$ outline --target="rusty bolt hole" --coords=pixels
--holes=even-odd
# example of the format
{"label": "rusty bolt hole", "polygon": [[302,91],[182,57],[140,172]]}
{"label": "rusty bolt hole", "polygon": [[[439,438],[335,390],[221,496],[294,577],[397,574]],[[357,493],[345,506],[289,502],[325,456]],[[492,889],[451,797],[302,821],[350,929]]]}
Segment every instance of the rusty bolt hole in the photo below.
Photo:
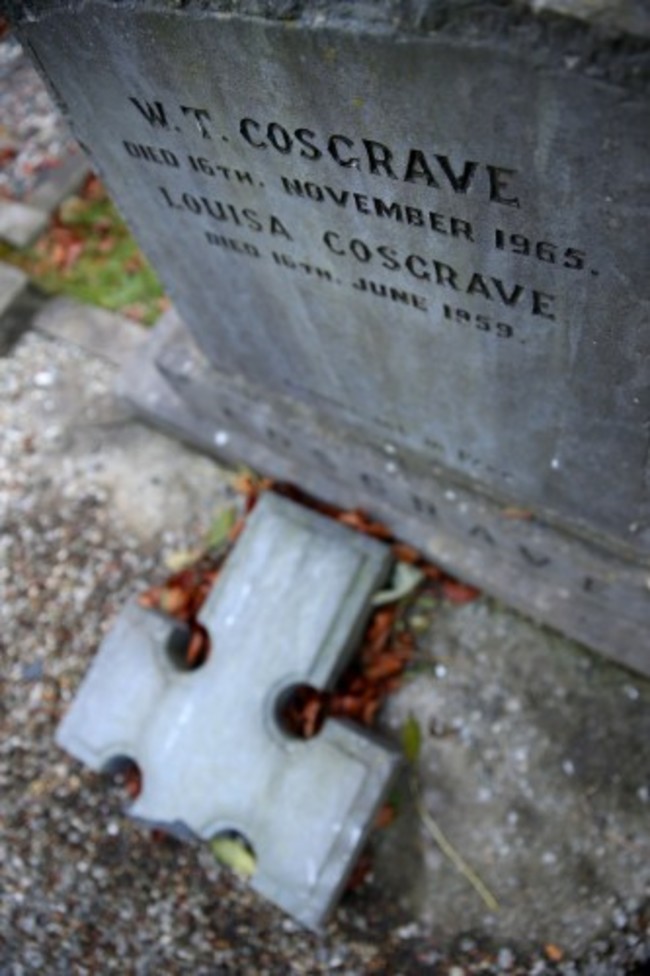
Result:
{"label": "rusty bolt hole", "polygon": [[210,637],[205,627],[194,620],[187,624],[180,624],[174,628],[167,642],[167,652],[170,659],[175,668],[180,671],[193,671],[205,664],[210,654],[211,648]]}
{"label": "rusty bolt hole", "polygon": [[307,739],[315,737],[321,730],[328,712],[331,694],[306,684],[300,684],[289,687],[279,698],[276,709],[276,715],[279,726],[284,733],[292,738]]}

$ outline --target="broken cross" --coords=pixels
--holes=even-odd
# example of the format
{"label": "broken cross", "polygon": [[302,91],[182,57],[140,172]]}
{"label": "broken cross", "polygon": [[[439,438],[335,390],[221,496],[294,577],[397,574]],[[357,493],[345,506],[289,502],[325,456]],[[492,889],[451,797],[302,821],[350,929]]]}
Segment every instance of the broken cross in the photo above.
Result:
{"label": "broken cross", "polygon": [[302,684],[330,688],[351,657],[368,616],[371,596],[390,572],[390,557],[386,546],[278,496],[263,496],[201,610],[200,621],[210,634],[212,653],[199,670],[182,671],[172,650],[179,626],[172,619],[130,603],[103,644],[56,736],[61,746],[96,770],[106,769],[119,756],[136,760],[143,774],[143,789],[128,813],[150,824],[207,839],[231,830],[245,836],[256,854],[256,870],[251,883],[260,892],[309,927],[320,928],[340,893],[399,760],[396,752],[362,730],[340,720],[328,720],[317,737],[304,742],[283,731],[277,712],[291,689]]}

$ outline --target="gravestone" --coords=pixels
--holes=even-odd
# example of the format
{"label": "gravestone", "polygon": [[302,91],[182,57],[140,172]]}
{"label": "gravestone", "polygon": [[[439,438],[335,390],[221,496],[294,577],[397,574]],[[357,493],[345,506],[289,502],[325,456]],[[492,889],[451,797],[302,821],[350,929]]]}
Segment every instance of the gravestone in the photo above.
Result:
{"label": "gravestone", "polygon": [[444,565],[499,597],[631,666],[650,671],[646,640],[650,621],[650,479],[648,414],[649,282],[645,228],[649,199],[648,77],[650,14],[641,2],[396,3],[174,2],[154,0],[138,5],[48,0],[11,5],[23,39],[176,303],[122,386],[143,413],[206,450],[259,466],[328,500],[369,509]]}
{"label": "gravestone", "polygon": [[201,611],[199,618],[210,636],[212,651],[205,665],[191,672],[181,666],[179,622],[131,603],[124,610],[102,646],[57,734],[59,744],[98,771],[122,757],[136,760],[143,774],[143,789],[128,812],[151,825],[208,839],[233,830],[244,836],[254,849],[257,864],[251,883],[260,892],[310,927],[322,927],[348,877],[399,761],[400,753],[351,723],[330,718],[316,737],[305,742],[282,730],[281,703],[297,685],[331,688],[355,649],[370,608],[370,600],[391,569],[388,547],[282,498],[266,494],[258,504]]}

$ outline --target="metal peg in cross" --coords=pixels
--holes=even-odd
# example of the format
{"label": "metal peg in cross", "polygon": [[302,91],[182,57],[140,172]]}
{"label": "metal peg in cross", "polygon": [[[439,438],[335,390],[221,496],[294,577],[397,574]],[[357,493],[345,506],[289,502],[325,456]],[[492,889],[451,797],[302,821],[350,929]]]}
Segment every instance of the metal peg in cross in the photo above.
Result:
{"label": "metal peg in cross", "polygon": [[245,836],[255,851],[257,866],[251,885],[309,927],[320,928],[335,903],[399,761],[397,752],[355,726],[329,719],[317,737],[306,742],[289,736],[278,722],[278,704],[292,687],[306,683],[322,689],[332,685],[349,659],[369,612],[370,598],[389,572],[391,558],[385,546],[282,498],[266,494],[258,504],[202,610],[200,620],[210,635],[212,651],[205,665],[195,671],[180,671],[170,650],[178,626],[169,619],[130,603],[103,644],[56,736],[60,745],[95,769],[105,769],[118,755],[135,759],[143,774],[143,790],[128,813],[149,823],[207,838],[232,830]]}

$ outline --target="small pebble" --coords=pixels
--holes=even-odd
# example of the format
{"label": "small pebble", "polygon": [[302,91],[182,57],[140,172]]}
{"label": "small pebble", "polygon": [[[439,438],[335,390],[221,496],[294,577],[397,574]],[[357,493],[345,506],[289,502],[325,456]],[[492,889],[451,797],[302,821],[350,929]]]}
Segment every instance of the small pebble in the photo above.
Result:
{"label": "small pebble", "polygon": [[497,964],[502,970],[507,971],[511,969],[515,961],[513,952],[509,948],[505,947],[499,950],[497,957]]}

